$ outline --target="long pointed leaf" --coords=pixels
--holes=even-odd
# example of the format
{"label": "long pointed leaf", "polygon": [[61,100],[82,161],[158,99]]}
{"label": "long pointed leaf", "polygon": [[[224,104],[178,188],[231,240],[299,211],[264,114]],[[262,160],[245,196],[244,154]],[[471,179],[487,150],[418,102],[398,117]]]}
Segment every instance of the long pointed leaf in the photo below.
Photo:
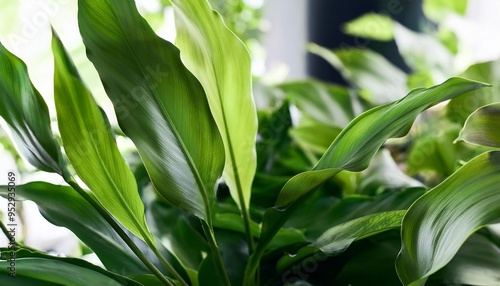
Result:
{"label": "long pointed leaf", "polygon": [[87,51],[88,56],[98,71],[105,88],[114,105],[121,128],[135,143],[155,188],[161,196],[175,205],[191,212],[210,223],[211,218],[210,209],[215,196],[215,185],[222,172],[224,159],[223,143],[209,109],[208,103],[202,87],[193,75],[182,65],[178,48],[158,37],[138,12],[133,0],[79,0],[79,26]]}
{"label": "long pointed leaf", "polygon": [[10,277],[10,266],[11,262],[4,258],[11,256],[11,249],[2,248],[0,258],[0,284],[5,285],[27,286],[38,285],[70,285],[74,286],[101,285],[118,286],[122,285],[139,286],[141,284],[122,276],[105,270],[86,261],[80,259],[56,257],[24,249],[20,249],[16,251],[15,271],[15,277]]}
{"label": "long pointed leaf", "polygon": [[107,127],[98,105],[80,78],[77,71],[56,34],[54,33],[52,42],[55,64],[54,92],[60,133],[68,157],[79,176],[86,184],[105,208],[121,223],[134,234],[146,241],[155,241],[147,226],[144,213],[144,206],[139,195],[136,182],[132,172],[121,155],[111,133]]}
{"label": "long pointed leaf", "polygon": [[451,78],[445,82],[432,88],[412,90],[407,96],[397,101],[377,107],[367,111],[356,118],[340,133],[312,171],[303,172],[290,179],[282,189],[276,203],[276,207],[268,209],[265,213],[260,240],[255,254],[250,257],[246,275],[252,276],[256,269],[259,258],[263,253],[267,245],[279,229],[298,206],[303,201],[320,185],[343,170],[354,171],[360,171],[366,168],[373,157],[386,140],[392,137],[400,137],[406,134],[419,113],[441,101],[447,100],[468,91],[477,89],[486,86],[482,83],[459,78]]}
{"label": "long pointed leaf", "polygon": [[325,48],[312,44],[309,49],[313,53],[323,58],[327,61],[334,67],[341,72],[344,78],[360,89],[360,95],[371,102],[377,105],[382,104],[399,99],[404,94],[408,91],[407,86],[407,75],[379,54],[367,49],[351,48],[353,49],[340,49],[331,51]]}
{"label": "long pointed leaf", "polygon": [[[16,194],[18,200],[26,199],[35,202],[41,213],[46,219],[55,225],[65,227],[72,231],[78,238],[95,252],[103,264],[108,270],[127,275],[150,273],[138,258],[129,250],[127,245],[123,243],[121,239],[97,211],[74,190],[68,186],[62,186],[41,182],[34,182],[23,185],[16,186]],[[4,197],[8,197],[8,191],[7,186],[0,186],[0,194]]]}
{"label": "long pointed leaf", "polygon": [[446,265],[454,256],[469,236],[478,229],[486,225],[500,220],[500,197],[499,193],[500,179],[500,151],[492,151],[481,155],[473,159],[439,185],[418,199],[409,209],[402,222],[402,247],[396,262],[397,272],[404,285],[424,285],[427,277]]}
{"label": "long pointed leaf", "polygon": [[224,24],[219,14],[211,9],[207,0],[196,1],[172,0],[173,4],[177,34],[176,43],[181,50],[181,56],[183,61],[190,70],[200,81],[206,92],[211,110],[224,141],[226,158],[224,172],[224,179],[228,185],[233,198],[239,205],[243,205],[248,208],[250,200],[251,187],[256,167],[255,142],[257,130],[257,117],[251,89],[251,66],[249,54],[244,45]]}
{"label": "long pointed leaf", "polygon": [[478,109],[471,114],[467,120],[456,141],[461,140],[471,143],[485,146],[496,147],[500,147],[500,103],[497,103],[488,105]]}
{"label": "long pointed leaf", "polygon": [[0,114],[11,128],[13,132],[14,140],[22,155],[34,166],[41,170],[49,172],[54,172],[62,174],[60,165],[61,161],[60,147],[56,142],[51,132],[48,108],[41,95],[30,81],[26,65],[21,60],[11,53],[0,43]]}
{"label": "long pointed leaf", "polygon": [[323,253],[329,256],[334,256],[343,252],[355,241],[366,238],[385,231],[400,227],[404,215],[407,211],[401,210],[396,211],[391,211],[374,214],[369,215],[354,219],[338,225],[331,228],[326,231],[310,245],[300,249],[296,255],[290,256],[285,256],[281,258],[277,265],[278,271],[283,271],[287,268],[300,261],[321,251]]}

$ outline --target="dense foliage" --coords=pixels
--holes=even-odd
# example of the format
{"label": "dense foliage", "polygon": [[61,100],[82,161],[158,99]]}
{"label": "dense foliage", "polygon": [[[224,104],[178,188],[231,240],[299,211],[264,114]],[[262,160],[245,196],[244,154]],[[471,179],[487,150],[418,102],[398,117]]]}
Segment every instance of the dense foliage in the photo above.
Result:
{"label": "dense foliage", "polygon": [[[88,58],[92,62],[113,105],[119,125],[113,127],[87,87],[57,33],[53,30],[54,90],[58,132],[53,131],[47,105],[29,78],[26,64],[0,44],[0,115],[9,127],[11,138],[22,157],[39,170],[59,174],[67,184],[57,185],[39,181],[16,186],[17,199],[34,201],[47,221],[69,229],[102,261],[103,269],[80,258],[56,257],[18,242],[15,249],[16,285],[422,285],[498,285],[500,278],[500,233],[489,225],[500,220],[500,106],[498,61],[461,63],[461,43],[452,30],[438,23],[427,35],[411,31],[383,15],[368,14],[345,25],[347,34],[383,41],[394,40],[412,73],[405,73],[377,53],[361,47],[345,47],[334,51],[312,44],[308,50],[323,57],[343,74],[349,87],[308,80],[266,86],[252,82],[251,59],[243,42],[230,30],[206,0],[172,0],[177,34],[175,44],[161,39],[139,13],[133,0],[78,0],[78,21]],[[444,11],[463,18],[465,1],[426,1],[426,13],[438,22]],[[1,249],[0,283],[12,284],[9,267],[12,248]],[[126,152],[117,147],[118,138],[130,140],[136,148]],[[384,33],[366,33],[366,28],[382,24]],[[9,198],[10,186],[1,186],[0,195]],[[254,99],[266,102],[257,110]],[[1,224],[4,234],[11,239],[6,225]]]}

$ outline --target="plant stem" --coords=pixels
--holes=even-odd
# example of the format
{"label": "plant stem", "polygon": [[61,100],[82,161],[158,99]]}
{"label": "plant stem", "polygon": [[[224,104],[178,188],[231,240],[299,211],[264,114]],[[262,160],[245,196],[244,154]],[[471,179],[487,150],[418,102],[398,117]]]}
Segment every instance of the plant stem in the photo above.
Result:
{"label": "plant stem", "polygon": [[8,230],[4,224],[0,220],[0,227],[5,236],[7,237],[9,241],[15,241],[15,238],[9,234]]}
{"label": "plant stem", "polygon": [[149,261],[141,251],[134,243],[118,224],[104,208],[98,203],[85,191],[79,186],[73,178],[67,179],[65,178],[67,183],[81,195],[87,202],[91,204],[94,209],[104,218],[123,240],[130,248],[134,253],[155,276],[165,285],[174,286],[174,284],[168,277],[164,276],[156,266]]}
{"label": "plant stem", "polygon": [[251,221],[248,209],[246,208],[244,200],[240,182],[238,177],[237,175],[236,182],[237,180],[238,191],[238,195],[241,207],[241,211],[243,219],[245,230],[246,239],[248,244],[249,250],[249,254],[251,255],[255,250],[255,246],[253,238],[251,231],[250,221]]}
{"label": "plant stem", "polygon": [[202,223],[202,227],[209,244],[212,254],[213,258],[215,261],[218,270],[220,275],[223,279],[224,284],[230,286],[231,284],[227,275],[224,264],[217,245],[216,242],[214,234],[212,230],[205,221],[202,220],[201,223]]}
{"label": "plant stem", "polygon": [[152,250],[159,259],[161,262],[167,269],[181,284],[185,286],[190,286],[168,261],[159,251],[155,245],[153,244],[149,244],[153,242],[149,242],[148,244]]}

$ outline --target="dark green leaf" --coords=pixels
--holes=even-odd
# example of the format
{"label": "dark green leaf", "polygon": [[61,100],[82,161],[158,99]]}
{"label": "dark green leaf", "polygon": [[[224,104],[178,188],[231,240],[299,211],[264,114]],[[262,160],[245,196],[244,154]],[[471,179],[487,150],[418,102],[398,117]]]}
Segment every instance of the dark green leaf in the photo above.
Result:
{"label": "dark green leaf", "polygon": [[232,197],[242,209],[248,209],[251,195],[251,186],[256,168],[255,138],[257,133],[257,116],[251,88],[251,62],[249,54],[245,46],[224,23],[220,15],[211,9],[207,0],[188,1],[172,0],[174,11],[177,34],[176,39],[176,45],[180,48],[183,61],[189,69],[198,79],[205,90],[211,110],[223,139],[225,148],[225,158],[224,179],[230,190]]}
{"label": "dark green leaf", "polygon": [[485,146],[496,147],[500,147],[500,103],[496,103],[487,106],[481,107],[469,116],[456,141],[462,140],[466,142]]}
{"label": "dark green leaf", "polygon": [[11,53],[0,43],[0,116],[3,117],[12,130],[12,135],[15,142],[20,151],[32,165],[43,171],[54,172],[62,174],[62,159],[59,146],[56,142],[51,132],[49,112],[46,104],[42,97],[30,81],[26,65],[21,60]]}
{"label": "dark green leaf", "polygon": [[500,200],[498,194],[498,187],[500,183],[500,151],[492,151],[478,156],[466,164],[442,183],[422,196],[412,205],[403,219],[402,228],[402,247],[396,263],[398,274],[402,282],[406,285],[423,285],[428,277],[447,264],[455,255],[467,238],[476,230],[500,219]]}
{"label": "dark green leaf", "polygon": [[[122,273],[126,275],[148,273],[149,271],[128,248],[122,240],[92,206],[80,196],[71,187],[54,185],[42,182],[35,182],[24,185],[20,185],[16,186],[16,190],[17,200],[26,199],[36,202],[41,213],[47,220],[56,225],[65,227],[72,231],[80,240],[93,250],[107,269],[118,273]],[[1,196],[7,197],[8,192],[7,187],[3,186],[0,189]]]}
{"label": "dark green leaf", "polygon": [[338,225],[331,228],[326,231],[309,246],[303,248],[295,255],[283,257],[278,263],[277,268],[281,272],[295,263],[315,254],[320,251],[325,254],[331,256],[338,255],[344,251],[355,241],[392,229],[400,227],[402,218],[407,211],[393,211],[374,214],[358,218]]}
{"label": "dark green leaf", "polygon": [[114,105],[120,126],[126,135],[135,143],[154,186],[161,196],[176,206],[189,211],[211,223],[211,205],[215,197],[215,185],[222,172],[224,161],[224,149],[221,138],[211,114],[203,88],[193,75],[182,65],[178,48],[154,34],[153,30],[139,14],[132,0],[113,0],[109,1],[89,0],[79,0],[79,26],[87,51],[88,56],[98,71],[105,88]]}
{"label": "dark green leaf", "polygon": [[[90,284],[95,285],[124,285],[139,286],[140,284],[125,277],[114,274],[85,261],[80,259],[55,257],[27,250],[20,250],[16,252],[15,271],[16,278],[8,277],[10,261],[0,260],[0,282],[4,285],[20,285],[24,286],[41,285],[61,285],[86,286]],[[3,258],[12,256],[10,250],[3,248],[1,257]]]}
{"label": "dark green leaf", "polygon": [[313,170],[299,174],[289,180],[282,190],[274,208],[269,209],[265,215],[260,240],[255,254],[251,256],[246,277],[253,276],[257,263],[265,248],[274,235],[298,206],[303,201],[311,194],[313,190],[338,173],[342,170],[360,171],[366,168],[372,158],[388,138],[395,137],[400,137],[406,134],[419,113],[441,101],[447,100],[468,91],[478,89],[485,86],[485,84],[458,78],[452,78],[442,84],[431,88],[414,90],[401,100],[374,108],[362,114],[356,118],[343,130],[320,160]]}

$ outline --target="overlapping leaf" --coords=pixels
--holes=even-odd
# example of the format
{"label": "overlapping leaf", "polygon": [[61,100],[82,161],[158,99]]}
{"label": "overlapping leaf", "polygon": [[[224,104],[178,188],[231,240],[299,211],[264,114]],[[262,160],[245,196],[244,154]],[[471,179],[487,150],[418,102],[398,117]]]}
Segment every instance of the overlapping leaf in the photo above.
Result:
{"label": "overlapping leaf", "polygon": [[486,225],[500,220],[500,197],[498,188],[500,184],[500,151],[491,151],[483,154],[473,159],[439,185],[418,199],[409,209],[402,222],[402,247],[396,263],[398,274],[404,285],[423,285],[429,276],[447,264],[455,255],[467,238],[476,230]]}
{"label": "overlapping leaf", "polygon": [[21,60],[11,53],[0,43],[0,90],[0,114],[11,128],[14,141],[16,142],[21,154],[34,166],[41,170],[49,172],[54,172],[62,174],[60,148],[53,137],[50,127],[50,119],[47,106],[42,97],[30,81],[26,65]]}
{"label": "overlapping leaf", "polygon": [[77,71],[56,34],[54,33],[52,42],[55,64],[54,92],[60,133],[66,153],[79,177],[83,180],[103,206],[121,223],[134,234],[146,241],[155,241],[148,229],[144,214],[144,206],[139,195],[136,182],[132,172],[121,155],[110,131],[106,125],[105,121],[97,104],[92,96],[81,80]]}
{"label": "overlapping leaf", "polygon": [[388,138],[395,137],[400,137],[406,134],[419,113],[439,102],[450,99],[468,91],[477,89],[485,86],[485,84],[460,78],[452,78],[441,84],[427,89],[417,89],[412,91],[405,97],[395,102],[374,108],[362,114],[353,120],[337,137],[312,171],[305,172],[297,175],[288,181],[281,191],[276,203],[276,207],[269,209],[265,215],[259,244],[255,254],[251,257],[247,271],[247,276],[253,276],[259,256],[263,254],[266,245],[300,203],[311,194],[314,189],[343,170],[360,171],[366,168],[372,158]]}
{"label": "overlapping leaf", "polygon": [[379,54],[367,49],[360,49],[356,48],[348,49],[329,50],[314,44],[308,48],[313,53],[322,57],[338,70],[339,70],[344,78],[355,86],[360,89],[360,96],[376,105],[387,103],[398,99],[408,91],[407,86],[407,75]]}
{"label": "overlapping leaf", "polygon": [[500,147],[500,103],[488,105],[480,108],[470,115],[461,131],[457,140],[462,140],[471,143],[485,146],[496,147]]}
{"label": "overlapping leaf", "polygon": [[326,231],[309,246],[302,248],[296,255],[283,257],[278,263],[277,267],[279,271],[283,271],[291,265],[317,253],[320,251],[325,254],[330,256],[337,255],[343,252],[355,241],[392,229],[400,227],[402,219],[406,211],[401,210],[397,211],[392,211],[373,214],[354,219],[333,227]]}
{"label": "overlapping leaf", "polygon": [[218,13],[211,10],[208,1],[204,0],[192,1],[172,0],[174,10],[177,34],[176,43],[181,50],[181,56],[184,63],[189,69],[200,81],[207,95],[211,110],[224,141],[226,158],[224,172],[224,179],[228,185],[232,196],[239,206],[249,207],[252,181],[256,170],[255,141],[257,130],[257,117],[251,91],[251,64],[249,55],[244,45],[225,25]]}
{"label": "overlapping leaf", "polygon": [[[109,272],[86,261],[80,259],[56,257],[24,249],[16,250],[15,274],[15,278],[9,277],[10,267],[9,269],[10,262],[4,259],[0,260],[1,269],[0,270],[0,283],[3,285],[12,285],[27,286],[38,285],[42,286],[49,285],[72,285],[76,286],[97,285],[119,286],[123,285],[138,286],[141,284],[122,276]],[[10,257],[11,253],[9,249],[1,248],[1,257]]]}
{"label": "overlapping leaf", "polygon": [[98,71],[105,88],[114,105],[120,126],[136,145],[153,184],[160,195],[175,205],[191,212],[210,223],[211,217],[210,207],[215,197],[215,185],[222,172],[224,161],[224,152],[222,140],[211,114],[207,100],[202,87],[196,79],[183,65],[180,59],[179,50],[173,45],[158,37],[147,23],[139,14],[133,0],[79,0],[79,26],[87,51],[88,56]]}
{"label": "overlapping leaf", "polygon": [[[137,274],[150,273],[131,251],[127,251],[128,247],[123,243],[121,239],[97,211],[74,190],[70,187],[66,186],[60,186],[42,182],[34,182],[24,185],[20,185],[16,186],[16,194],[18,200],[25,199],[33,201],[36,203],[42,215],[49,221],[55,225],[65,227],[72,231],[80,240],[93,250],[107,269],[111,271],[128,275]],[[6,197],[8,193],[7,187],[0,187],[0,195]]]}

